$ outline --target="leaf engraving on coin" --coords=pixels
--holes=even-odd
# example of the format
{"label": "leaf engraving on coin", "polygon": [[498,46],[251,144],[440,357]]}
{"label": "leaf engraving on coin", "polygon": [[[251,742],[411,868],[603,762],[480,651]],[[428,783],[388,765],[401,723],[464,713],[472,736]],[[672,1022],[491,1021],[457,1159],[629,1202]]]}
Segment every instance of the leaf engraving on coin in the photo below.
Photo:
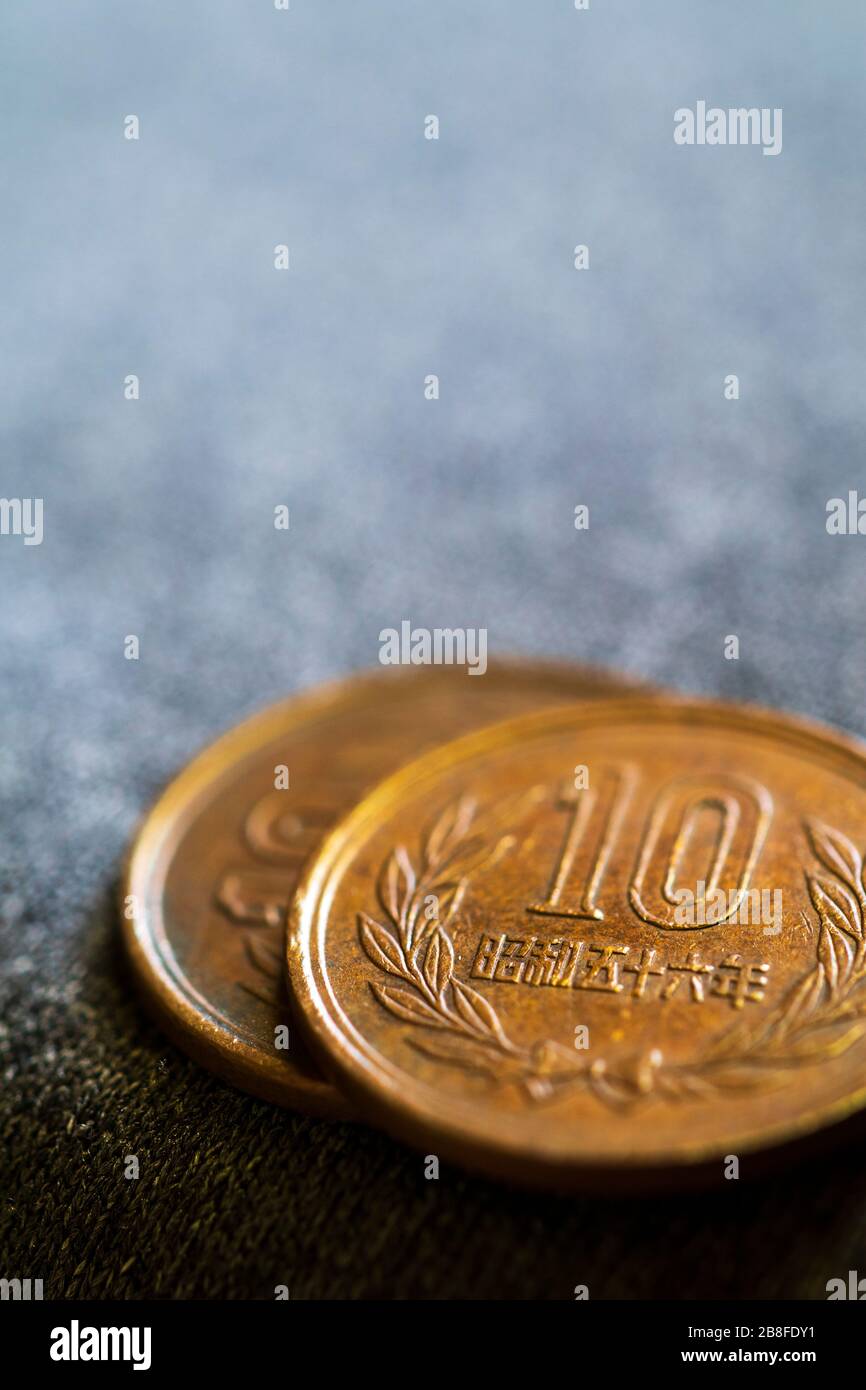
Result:
{"label": "leaf engraving on coin", "polygon": [[[588,1065],[550,1038],[522,1048],[511,1040],[495,1009],[481,994],[454,976],[455,952],[449,926],[454,924],[471,876],[491,867],[514,846],[516,836],[505,830],[510,818],[547,797],[539,786],[526,796],[513,798],[477,818],[477,802],[466,794],[445,808],[424,840],[417,873],[405,845],[399,845],[383,863],[376,892],[388,923],[377,921],[362,911],[358,915],[359,938],[369,959],[380,971],[401,981],[400,986],[371,981],[371,988],[380,1005],[402,1022],[433,1030],[435,1036],[409,1039],[426,1056],[485,1074],[500,1084],[518,1083],[533,1102],[549,1099],[562,1085],[585,1085],[614,1108],[632,1105],[655,1096],[684,1100],[755,1086],[783,1084],[786,1067],[841,1054],[866,1033],[866,993],[856,993],[866,979],[866,889],[862,857],[845,834],[814,820],[803,822],[813,850],[833,877],[806,873],[806,882],[819,926],[816,963],[775,1010],[755,1024],[734,1025],[692,1062],[669,1065],[658,1047],[612,1063],[600,1057]],[[422,915],[426,901],[439,904],[434,914]],[[849,1022],[853,1025],[840,1035],[837,1028]]]}
{"label": "leaf engraving on coin", "polygon": [[[575,1058],[552,1040],[528,1049],[517,1046],[508,1038],[495,1010],[483,996],[454,976],[455,952],[447,927],[456,916],[471,875],[491,867],[515,845],[515,835],[502,832],[509,817],[545,798],[544,788],[534,788],[528,795],[510,799],[476,820],[477,803],[472,797],[461,797],[441,814],[425,839],[417,875],[405,846],[398,846],[384,863],[377,886],[378,899],[391,925],[380,923],[361,912],[358,916],[360,940],[370,960],[383,972],[399,978],[408,989],[370,983],[378,1003],[401,1020],[434,1029],[439,1037],[410,1040],[427,1055],[488,1074],[496,1079],[522,1082],[534,1100],[550,1095],[549,1070],[557,1058],[570,1075],[575,1072]],[[440,904],[434,916],[421,918],[422,908],[429,898]],[[490,1067],[491,1053],[497,1056],[496,1068]]]}

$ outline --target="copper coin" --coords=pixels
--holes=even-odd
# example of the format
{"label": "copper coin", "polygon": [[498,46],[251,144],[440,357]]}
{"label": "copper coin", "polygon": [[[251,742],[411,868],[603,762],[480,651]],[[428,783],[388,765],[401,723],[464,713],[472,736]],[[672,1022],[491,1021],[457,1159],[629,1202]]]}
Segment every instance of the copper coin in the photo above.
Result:
{"label": "copper coin", "polygon": [[288,905],[301,869],[330,826],[376,781],[422,750],[456,734],[530,708],[623,690],[628,679],[576,666],[516,661],[492,662],[483,677],[444,667],[386,669],[340,682],[273,706],[230,732],[196,758],[165,791],[144,822],[131,849],[121,892],[124,937],[135,973],[147,999],[172,1039],[201,1063],[242,1088],[277,1103],[332,1117],[351,1110],[330,1081],[322,1077],[287,1018],[283,976],[283,934]]}
{"label": "copper coin", "polygon": [[298,888],[288,939],[290,984],[311,1045],[365,1111],[430,1155],[456,1159],[494,1173],[563,1187],[683,1180],[694,1164],[730,1177],[747,1157],[820,1129],[866,1103],[866,754],[863,747],[826,729],[768,712],[694,700],[606,700],[515,719],[436,750],[378,786],[329,834]]}

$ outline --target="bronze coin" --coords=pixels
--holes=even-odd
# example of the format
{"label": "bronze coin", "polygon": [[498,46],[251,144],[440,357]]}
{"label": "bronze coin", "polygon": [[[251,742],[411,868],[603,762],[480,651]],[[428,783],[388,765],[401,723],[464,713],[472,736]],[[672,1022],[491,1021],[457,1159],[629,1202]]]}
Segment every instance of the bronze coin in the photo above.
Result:
{"label": "bronze coin", "polygon": [[130,851],[121,893],[124,940],[143,994],[174,1041],[203,1064],[239,1087],[277,1103],[332,1117],[351,1111],[332,1083],[322,1077],[287,1018],[283,974],[283,934],[288,905],[302,867],[330,826],[366,789],[416,753],[454,735],[526,709],[624,689],[628,678],[564,664],[493,661],[484,676],[469,676],[465,669],[436,667],[383,670],[336,683],[271,707],[232,731],[196,757],[162,795],[145,820]]}
{"label": "bronze coin", "polygon": [[298,886],[288,937],[290,986],[311,1045],[364,1111],[432,1156],[451,1158],[502,1175],[569,1188],[686,1180],[697,1164],[721,1177],[750,1157],[816,1131],[866,1104],[866,750],[848,738],[775,713],[702,701],[629,698],[524,716],[441,747],[380,784],[329,834]]}

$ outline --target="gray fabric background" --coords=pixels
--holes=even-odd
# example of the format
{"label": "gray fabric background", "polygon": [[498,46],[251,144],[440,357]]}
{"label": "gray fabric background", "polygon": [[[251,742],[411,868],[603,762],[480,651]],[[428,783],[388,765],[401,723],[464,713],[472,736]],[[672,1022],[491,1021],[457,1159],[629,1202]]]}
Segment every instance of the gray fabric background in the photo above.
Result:
{"label": "gray fabric background", "polygon": [[[599,1203],[510,1192],[450,1170],[427,1184],[417,1157],[370,1131],[306,1121],[230,1091],[178,1055],[140,1013],[120,961],[111,895],[126,838],[154,791],[204,740],[269,699],[375,661],[383,625],[487,626],[492,648],[607,662],[685,689],[766,700],[864,732],[866,540],[825,534],[826,499],[866,485],[864,465],[863,68],[866,11],[859,2],[594,0],[587,14],[563,0],[297,1],[283,14],[267,0],[44,6],[8,0],[0,13],[3,316],[0,320],[0,492],[45,498],[45,543],[0,537],[2,689],[2,1193],[0,1276],[42,1277],[51,1296],[270,1297],[277,1282],[302,1296],[569,1297],[576,1282],[603,1296],[823,1297],[826,1279],[866,1265],[866,1181],[861,1144],[767,1185],[728,1184],[723,1194]],[[674,146],[673,111],[697,102],[784,108],[784,152]],[[123,1180],[123,1154],[142,1157],[142,1180]],[[273,506],[291,506],[291,532],[273,530]],[[291,272],[273,270],[273,247],[290,244]],[[726,633],[740,635],[740,662],[721,659]],[[590,245],[590,271],[571,268],[575,243]],[[741,376],[740,402],[722,399],[726,373]],[[572,529],[577,502],[591,506],[589,533]],[[123,377],[140,375],[141,401],[123,400]],[[441,400],[424,401],[423,378],[441,376]],[[140,142],[122,139],[127,114],[141,117]],[[140,662],[122,659],[128,633],[141,637]],[[421,138],[428,113],[441,118],[439,142]]]}

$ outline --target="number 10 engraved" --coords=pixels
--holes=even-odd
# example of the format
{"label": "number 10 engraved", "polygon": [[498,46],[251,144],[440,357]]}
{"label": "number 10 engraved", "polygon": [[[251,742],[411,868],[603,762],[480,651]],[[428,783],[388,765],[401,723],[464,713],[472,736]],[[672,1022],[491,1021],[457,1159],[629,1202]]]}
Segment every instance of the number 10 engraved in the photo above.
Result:
{"label": "number 10 engraved", "polygon": [[[635,865],[626,897],[637,917],[664,930],[689,929],[674,918],[678,897],[677,879],[688,852],[710,856],[704,875],[707,891],[725,888],[729,895],[729,911],[708,925],[717,925],[735,915],[746,892],[769,827],[774,804],[768,790],[751,779],[718,772],[710,781],[703,773],[673,779],[658,791],[638,844]],[[597,788],[564,792],[557,803],[568,812],[566,830],[546,898],[527,907],[534,914],[602,921],[606,917],[599,903],[602,887],[639,781],[638,769],[631,763],[613,763],[600,768]]]}

